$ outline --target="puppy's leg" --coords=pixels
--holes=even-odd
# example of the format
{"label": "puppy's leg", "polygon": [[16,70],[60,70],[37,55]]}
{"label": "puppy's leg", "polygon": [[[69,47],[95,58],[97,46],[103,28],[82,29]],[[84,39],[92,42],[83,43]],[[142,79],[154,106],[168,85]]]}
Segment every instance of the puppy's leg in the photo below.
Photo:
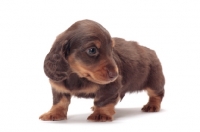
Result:
{"label": "puppy's leg", "polygon": [[143,106],[142,111],[147,112],[156,112],[160,110],[160,107],[162,99],[164,95],[164,87],[165,81],[164,76],[162,72],[162,68],[160,62],[158,62],[157,65],[151,67],[151,70],[149,75],[149,79],[147,84],[147,88],[146,89],[149,96],[149,100],[147,104]]}
{"label": "puppy's leg", "polygon": [[[67,93],[61,93],[56,91],[58,90],[55,90],[55,86],[53,88],[52,86],[53,100],[53,105],[49,112],[45,113],[38,118],[45,121],[51,120],[52,121],[60,120],[63,120],[67,118],[68,105],[70,104],[71,95]],[[57,86],[58,86],[60,85],[55,85]]]}
{"label": "puppy's leg", "polygon": [[146,89],[149,96],[149,100],[147,104],[143,106],[142,111],[147,112],[158,112],[160,110],[160,106],[162,99],[164,95],[164,89],[160,92],[158,93],[153,90],[149,88]]}
{"label": "puppy's leg", "polygon": [[117,103],[119,99],[118,90],[116,88],[112,88],[112,87],[107,86],[103,88],[102,88],[98,91],[94,101],[94,106],[92,107],[93,113],[86,119],[93,121],[101,121],[99,122],[111,121],[113,120],[113,116],[115,113],[115,112],[114,108]]}
{"label": "puppy's leg", "polygon": [[115,113],[115,112],[114,108],[115,104],[111,103],[109,104],[108,104],[102,107],[98,107],[94,106],[93,109],[94,112],[86,119],[93,121],[99,121],[103,122],[107,121],[111,121],[113,120],[113,116]]}

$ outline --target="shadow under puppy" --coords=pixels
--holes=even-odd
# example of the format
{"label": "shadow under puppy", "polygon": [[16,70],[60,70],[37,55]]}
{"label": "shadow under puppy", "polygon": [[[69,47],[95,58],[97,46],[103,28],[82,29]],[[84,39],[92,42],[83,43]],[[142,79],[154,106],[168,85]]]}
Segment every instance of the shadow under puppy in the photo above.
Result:
{"label": "shadow under puppy", "polygon": [[137,42],[131,41],[126,41],[120,38],[112,38],[106,29],[98,23],[90,20],[83,20],[75,23],[57,37],[50,51],[47,55],[44,62],[44,72],[48,77],[52,88],[53,98],[53,105],[49,112],[45,113],[39,117],[42,120],[62,120],[67,118],[67,113],[70,102],[71,96],[74,96],[88,98],[94,98],[94,106],[92,107],[93,113],[88,118],[88,120],[97,121],[111,121],[115,112],[114,108],[118,101],[123,98],[126,92],[132,92],[146,90],[149,96],[149,100],[147,104],[143,106],[142,111],[147,112],[156,112],[160,110],[160,106],[164,93],[164,85],[165,81],[162,70],[161,64],[154,51],[148,48],[138,45]]}

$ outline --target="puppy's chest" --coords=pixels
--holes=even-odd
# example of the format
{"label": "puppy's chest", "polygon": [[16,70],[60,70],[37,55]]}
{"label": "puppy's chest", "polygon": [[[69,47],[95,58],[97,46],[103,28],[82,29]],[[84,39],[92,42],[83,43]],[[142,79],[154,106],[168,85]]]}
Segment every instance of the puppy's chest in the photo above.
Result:
{"label": "puppy's chest", "polygon": [[67,80],[65,80],[64,84],[67,90],[69,90],[70,94],[78,97],[89,98],[94,98],[96,94],[97,90],[98,92],[99,87],[98,85],[91,82],[86,79],[82,78],[79,78],[75,76],[70,76],[72,77]]}

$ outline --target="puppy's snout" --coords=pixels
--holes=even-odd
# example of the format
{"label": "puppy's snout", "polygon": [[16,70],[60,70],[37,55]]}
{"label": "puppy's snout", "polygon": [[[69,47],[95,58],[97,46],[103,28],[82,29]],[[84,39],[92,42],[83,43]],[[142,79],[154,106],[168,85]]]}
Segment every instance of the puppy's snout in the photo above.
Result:
{"label": "puppy's snout", "polygon": [[109,64],[109,65],[106,66],[105,69],[107,73],[107,77],[111,80],[113,80],[117,78],[118,74],[118,68],[114,65]]}
{"label": "puppy's snout", "polygon": [[111,71],[107,70],[107,73],[110,79],[113,79],[117,77],[118,75],[119,74],[115,71]]}

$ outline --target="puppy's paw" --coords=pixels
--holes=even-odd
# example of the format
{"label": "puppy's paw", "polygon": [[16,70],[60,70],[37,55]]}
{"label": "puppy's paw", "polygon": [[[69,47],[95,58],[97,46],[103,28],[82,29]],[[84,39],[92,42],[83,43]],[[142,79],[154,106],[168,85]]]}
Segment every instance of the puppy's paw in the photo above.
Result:
{"label": "puppy's paw", "polygon": [[90,115],[87,119],[88,120],[99,122],[113,121],[112,120],[112,116],[111,116],[104,114],[98,113],[94,113]]}
{"label": "puppy's paw", "polygon": [[144,112],[158,112],[160,110],[160,106],[155,104],[147,103],[149,104],[144,105],[142,109],[140,109]]}
{"label": "puppy's paw", "polygon": [[38,118],[44,121],[55,121],[67,119],[67,116],[61,112],[60,113],[58,112],[49,112],[45,113]]}

